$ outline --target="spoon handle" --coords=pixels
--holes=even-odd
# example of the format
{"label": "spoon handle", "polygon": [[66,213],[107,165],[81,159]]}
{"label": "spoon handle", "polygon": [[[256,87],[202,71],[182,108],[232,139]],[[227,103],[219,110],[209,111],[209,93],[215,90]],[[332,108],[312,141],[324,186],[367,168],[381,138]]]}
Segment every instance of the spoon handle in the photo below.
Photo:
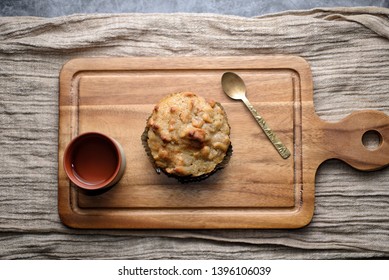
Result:
{"label": "spoon handle", "polygon": [[280,141],[276,135],[268,126],[265,120],[260,116],[256,110],[251,104],[247,98],[243,98],[242,100],[253,116],[273,145],[281,156],[282,158],[287,159],[291,154],[290,152],[284,144]]}

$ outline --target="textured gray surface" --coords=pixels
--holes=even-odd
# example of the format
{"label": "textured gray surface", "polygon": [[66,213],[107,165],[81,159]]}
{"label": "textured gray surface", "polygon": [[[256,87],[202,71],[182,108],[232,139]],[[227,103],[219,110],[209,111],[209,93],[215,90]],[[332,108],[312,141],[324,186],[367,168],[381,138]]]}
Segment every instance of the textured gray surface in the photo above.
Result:
{"label": "textured gray surface", "polygon": [[257,0],[250,0],[246,1],[238,0],[137,0],[110,1],[102,0],[81,1],[77,0],[2,0],[0,3],[0,16],[30,16],[51,17],[67,15],[78,13],[131,13],[135,12],[142,13],[174,13],[178,12],[193,13],[210,13],[236,15],[249,17],[290,10],[311,9],[317,7],[332,7],[343,6],[347,7],[360,6],[368,6],[389,7],[389,0],[332,0],[328,1],[318,0],[309,1],[299,0],[281,0],[277,1]]}
{"label": "textured gray surface", "polygon": [[389,169],[367,173],[359,172],[337,161],[330,161],[321,166],[317,174],[315,213],[312,223],[303,229],[291,230],[133,230],[125,231],[73,230],[61,225],[57,212],[58,76],[63,63],[71,58],[89,56],[174,56],[187,55],[196,56],[288,54],[303,56],[311,65],[314,82],[314,100],[317,113],[325,120],[338,120],[355,110],[374,109],[389,113],[389,13],[389,9],[359,9],[318,10],[287,13],[250,19],[236,16],[167,14],[83,15],[47,19],[26,17],[0,18],[0,27],[0,259],[38,258],[92,259],[97,258],[172,259],[293,259],[297,258],[314,259],[389,257]]}

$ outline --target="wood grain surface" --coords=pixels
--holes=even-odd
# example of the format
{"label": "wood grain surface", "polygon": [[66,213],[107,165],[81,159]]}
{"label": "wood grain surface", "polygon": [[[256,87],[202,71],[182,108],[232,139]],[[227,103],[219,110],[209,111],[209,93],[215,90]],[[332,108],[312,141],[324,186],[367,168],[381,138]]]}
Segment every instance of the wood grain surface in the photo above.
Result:
{"label": "wood grain surface", "polygon": [[[362,112],[334,125],[320,121],[313,109],[312,78],[308,63],[301,58],[292,56],[258,56],[250,57],[104,58],[71,60],[63,67],[60,78],[59,183],[59,212],[63,222],[67,225],[78,228],[291,228],[305,226],[312,218],[314,203],[314,184],[316,170],[323,161],[332,158],[339,158],[362,170],[369,170],[384,167],[389,161],[389,152],[386,140],[389,135],[389,118],[379,112]],[[231,127],[231,139],[233,147],[233,155],[227,167],[202,182],[181,184],[173,178],[156,174],[151,165],[140,140],[148,117],[159,100],[168,94],[182,91],[193,91],[206,98],[221,102],[227,113]],[[63,151],[70,140],[82,133],[92,131],[104,133],[119,141],[124,148],[127,160],[125,175],[117,185],[106,193],[96,196],[82,194],[67,179],[62,167]],[[294,155],[285,160],[281,158],[242,103],[228,98],[222,91],[220,81],[222,74],[227,71],[236,71],[247,83],[247,94],[252,103]],[[379,148],[372,152],[362,146],[362,135],[369,130],[379,131],[383,140]]]}

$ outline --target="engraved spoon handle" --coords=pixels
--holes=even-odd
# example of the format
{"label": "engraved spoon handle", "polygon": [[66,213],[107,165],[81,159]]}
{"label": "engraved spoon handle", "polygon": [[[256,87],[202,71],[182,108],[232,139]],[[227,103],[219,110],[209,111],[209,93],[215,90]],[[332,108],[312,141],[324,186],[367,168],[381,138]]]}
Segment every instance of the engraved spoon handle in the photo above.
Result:
{"label": "engraved spoon handle", "polygon": [[251,104],[247,98],[242,98],[242,100],[253,116],[273,145],[281,156],[282,158],[287,159],[291,154],[290,152],[284,144],[280,141],[276,135],[268,126],[265,120],[260,116],[256,110]]}

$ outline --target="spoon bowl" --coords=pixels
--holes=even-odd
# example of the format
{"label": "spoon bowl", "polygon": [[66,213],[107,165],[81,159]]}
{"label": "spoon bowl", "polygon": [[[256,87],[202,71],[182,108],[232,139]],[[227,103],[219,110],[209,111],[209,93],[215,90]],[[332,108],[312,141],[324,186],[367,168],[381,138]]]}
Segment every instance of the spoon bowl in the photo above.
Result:
{"label": "spoon bowl", "polygon": [[246,98],[246,87],[244,82],[241,77],[236,74],[232,72],[227,72],[223,74],[222,79],[222,86],[225,93],[231,98],[237,100],[241,100],[245,98]]}

